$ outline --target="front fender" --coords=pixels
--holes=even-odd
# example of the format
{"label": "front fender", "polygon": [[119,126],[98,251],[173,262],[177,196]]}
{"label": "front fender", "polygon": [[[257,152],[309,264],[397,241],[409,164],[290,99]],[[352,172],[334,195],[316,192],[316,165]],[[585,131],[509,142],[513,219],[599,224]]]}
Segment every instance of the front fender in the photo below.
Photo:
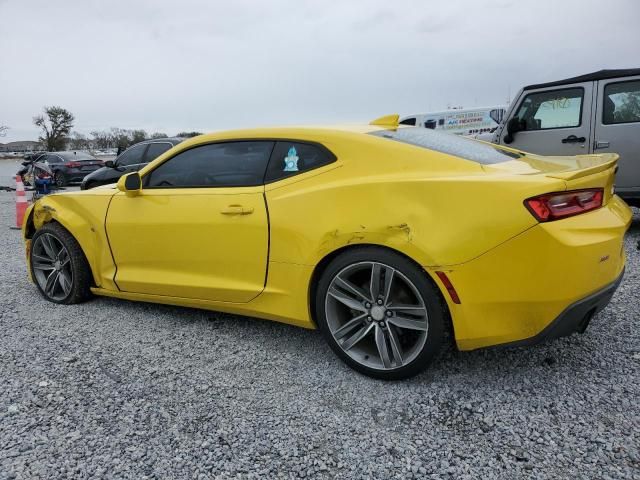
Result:
{"label": "front fender", "polygon": [[39,200],[27,210],[26,221],[23,227],[23,232],[26,242],[39,229],[51,221],[56,221],[69,231],[78,242],[90,266],[96,286],[107,289],[118,290],[113,280],[116,269],[111,253],[104,225],[106,214],[112,195],[84,195],[78,192],[71,194],[50,195]]}

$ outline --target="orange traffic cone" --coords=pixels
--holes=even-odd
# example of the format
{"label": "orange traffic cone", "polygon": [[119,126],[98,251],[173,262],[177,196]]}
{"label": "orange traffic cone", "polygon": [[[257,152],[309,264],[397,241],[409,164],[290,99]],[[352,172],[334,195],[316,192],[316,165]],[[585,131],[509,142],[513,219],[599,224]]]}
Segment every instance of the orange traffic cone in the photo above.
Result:
{"label": "orange traffic cone", "polygon": [[16,175],[15,179],[16,181],[16,226],[11,228],[20,229],[22,228],[24,216],[28,206],[28,202],[26,196],[23,182],[20,175]]}

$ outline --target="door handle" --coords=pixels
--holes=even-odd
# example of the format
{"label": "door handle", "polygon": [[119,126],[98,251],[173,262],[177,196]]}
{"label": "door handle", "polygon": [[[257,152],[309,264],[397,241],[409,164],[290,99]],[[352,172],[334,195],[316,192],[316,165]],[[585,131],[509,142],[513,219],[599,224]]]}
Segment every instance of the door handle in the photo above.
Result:
{"label": "door handle", "polygon": [[598,149],[607,148],[610,146],[610,142],[608,141],[596,141],[595,149]]}
{"label": "door handle", "polygon": [[563,144],[570,143],[583,143],[587,140],[586,139],[585,137],[578,137],[575,135],[569,135],[569,136],[561,140]]}
{"label": "door handle", "polygon": [[253,213],[254,209],[253,207],[244,207],[241,205],[234,204],[236,205],[230,205],[225,208],[221,210],[221,213],[225,215],[247,215]]}

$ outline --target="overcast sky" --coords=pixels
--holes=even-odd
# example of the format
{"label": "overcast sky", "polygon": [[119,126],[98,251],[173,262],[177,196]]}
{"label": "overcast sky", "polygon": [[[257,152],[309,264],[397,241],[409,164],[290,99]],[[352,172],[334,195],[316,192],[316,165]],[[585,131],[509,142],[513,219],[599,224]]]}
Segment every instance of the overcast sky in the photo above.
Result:
{"label": "overcast sky", "polygon": [[258,1],[172,0],[56,0],[0,0],[0,123],[11,127],[2,142],[35,138],[39,135],[31,120],[46,105],[60,105],[75,114],[75,130],[85,133],[110,127],[137,128],[174,134],[182,130],[208,131],[247,126],[365,121],[387,113],[418,113],[458,106],[467,107],[502,104],[524,84],[555,80],[605,68],[640,68],[640,2],[635,0],[538,0],[534,2],[499,0],[417,0],[318,1],[286,0]]}

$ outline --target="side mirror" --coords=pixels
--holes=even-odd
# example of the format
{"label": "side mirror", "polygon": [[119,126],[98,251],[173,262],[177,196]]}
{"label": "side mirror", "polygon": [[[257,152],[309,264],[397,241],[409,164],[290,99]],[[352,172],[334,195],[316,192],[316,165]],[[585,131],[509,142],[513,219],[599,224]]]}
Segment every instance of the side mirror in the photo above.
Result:
{"label": "side mirror", "polygon": [[514,136],[517,132],[523,130],[522,123],[518,117],[513,117],[508,121],[507,126],[507,133],[503,139],[506,144],[509,144],[513,142]]}
{"label": "side mirror", "polygon": [[121,177],[118,182],[117,185],[118,190],[124,192],[129,196],[133,196],[137,195],[140,191],[142,186],[142,181],[139,172],[133,172],[128,174]]}
{"label": "side mirror", "polygon": [[115,168],[116,166],[114,161],[112,160],[106,160],[103,165],[109,168]]}

